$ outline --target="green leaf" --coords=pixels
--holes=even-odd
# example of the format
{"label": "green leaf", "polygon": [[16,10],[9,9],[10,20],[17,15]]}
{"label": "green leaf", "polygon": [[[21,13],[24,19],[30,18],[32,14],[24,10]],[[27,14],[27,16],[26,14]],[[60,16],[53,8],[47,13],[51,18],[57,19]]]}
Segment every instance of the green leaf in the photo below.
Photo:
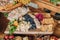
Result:
{"label": "green leaf", "polygon": [[14,5],[18,4],[17,3],[17,1],[14,1]]}
{"label": "green leaf", "polygon": [[50,0],[50,2],[52,2],[55,6],[57,4],[57,0]]}
{"label": "green leaf", "polygon": [[7,17],[8,17],[8,13],[4,13],[4,16]]}
{"label": "green leaf", "polygon": [[11,26],[10,31],[9,29],[9,34],[13,34],[15,32],[16,28],[15,26]]}
{"label": "green leaf", "polygon": [[59,2],[60,0],[57,1]]}
{"label": "green leaf", "polygon": [[15,22],[11,21],[13,22],[9,22],[9,25],[11,25]]}

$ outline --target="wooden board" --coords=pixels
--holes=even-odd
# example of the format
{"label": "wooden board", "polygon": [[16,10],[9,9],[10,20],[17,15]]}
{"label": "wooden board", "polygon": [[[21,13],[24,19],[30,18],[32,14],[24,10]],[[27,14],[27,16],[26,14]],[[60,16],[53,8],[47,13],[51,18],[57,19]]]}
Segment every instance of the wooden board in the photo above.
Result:
{"label": "wooden board", "polygon": [[16,8],[20,6],[22,6],[22,4],[21,3],[17,3],[16,5],[11,4],[5,5],[7,6],[1,7],[0,8],[1,8],[0,11],[1,12],[9,12]]}
{"label": "wooden board", "polygon": [[45,8],[51,10],[51,11],[60,13],[60,7],[58,7],[50,3],[43,1],[39,1],[35,0],[37,1],[31,1],[33,2],[37,4],[38,4],[39,8]]}
{"label": "wooden board", "polygon": [[[53,32],[32,32],[34,31],[30,32],[25,32],[15,31],[14,34],[53,34]],[[6,31],[3,33],[8,34],[9,34],[9,31]]]}
{"label": "wooden board", "polygon": [[6,7],[5,11],[6,9],[6,11],[10,11],[22,5],[23,4],[19,3],[15,5],[10,6],[12,7],[7,7],[8,5]]}

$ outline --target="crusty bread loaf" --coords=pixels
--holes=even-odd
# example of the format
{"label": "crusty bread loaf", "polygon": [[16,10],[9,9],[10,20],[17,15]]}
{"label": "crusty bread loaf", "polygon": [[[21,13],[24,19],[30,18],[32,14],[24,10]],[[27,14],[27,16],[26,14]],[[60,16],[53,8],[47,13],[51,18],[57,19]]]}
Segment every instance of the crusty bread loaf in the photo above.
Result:
{"label": "crusty bread loaf", "polygon": [[53,24],[54,22],[53,18],[44,18],[43,21],[40,22],[43,24]]}
{"label": "crusty bread loaf", "polygon": [[17,37],[16,35],[15,40],[22,40],[22,37],[18,36]]}

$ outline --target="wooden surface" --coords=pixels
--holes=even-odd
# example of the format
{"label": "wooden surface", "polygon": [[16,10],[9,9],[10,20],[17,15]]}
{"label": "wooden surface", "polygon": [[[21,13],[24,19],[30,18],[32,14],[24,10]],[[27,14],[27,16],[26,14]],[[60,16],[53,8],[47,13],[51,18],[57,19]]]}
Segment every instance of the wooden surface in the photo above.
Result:
{"label": "wooden surface", "polygon": [[45,8],[51,10],[51,11],[60,13],[60,7],[58,7],[50,3],[43,1],[31,1],[33,2],[37,4],[38,4],[39,8]]}
{"label": "wooden surface", "polygon": [[5,10],[10,11],[22,5],[20,4],[22,3],[19,3],[17,4],[7,8],[7,6]]}
{"label": "wooden surface", "polygon": [[[46,8],[54,12],[56,12],[60,13],[60,6],[58,7],[54,5],[49,2],[43,1],[45,0],[39,1],[33,0],[31,1],[37,4],[38,4],[39,8],[43,8],[42,9]],[[7,10],[6,12],[8,12],[8,10],[10,11],[15,8],[21,6],[21,3],[16,4],[15,6],[11,6],[11,7],[4,9]],[[0,9],[0,12],[4,12],[6,11],[1,11]],[[1,9],[3,9],[2,7]]]}
{"label": "wooden surface", "polygon": [[15,4],[17,5],[10,4],[3,7],[0,6],[0,12],[9,12],[16,8],[20,6],[22,6],[22,4],[20,3]]}
{"label": "wooden surface", "polygon": [[[53,32],[38,32],[34,31],[36,32],[32,31],[33,32],[29,31],[31,32],[27,32],[15,31],[14,34],[45,34],[43,35],[48,34],[53,34]],[[9,31],[6,31],[3,33],[8,34],[9,34]]]}

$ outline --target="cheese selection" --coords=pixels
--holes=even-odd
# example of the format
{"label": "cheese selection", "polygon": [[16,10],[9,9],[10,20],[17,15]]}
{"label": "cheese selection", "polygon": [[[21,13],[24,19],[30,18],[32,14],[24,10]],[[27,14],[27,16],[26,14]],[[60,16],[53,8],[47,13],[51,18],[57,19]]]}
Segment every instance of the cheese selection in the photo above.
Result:
{"label": "cheese selection", "polygon": [[20,32],[29,32],[33,30],[33,31],[37,32],[37,30],[40,32],[53,32],[54,24],[55,23],[53,18],[51,17],[49,13],[45,13],[41,12],[43,13],[35,12],[30,12],[32,11],[28,8],[30,7],[24,6],[23,7],[19,7],[15,9],[10,12],[9,13],[7,17],[7,18],[10,22],[9,21],[8,26],[6,30],[7,32],[8,30],[10,34],[12,34],[17,31]]}
{"label": "cheese selection", "polygon": [[[31,39],[29,39],[30,37],[29,36],[24,36],[23,38],[22,36],[15,36],[11,34],[14,34],[14,32],[54,32],[54,27],[56,26],[55,24],[56,24],[54,19],[53,19],[53,17],[51,17],[50,13],[41,12],[39,11],[39,12],[34,12],[34,10],[30,10],[29,6],[26,5],[29,4],[31,2],[31,0],[0,0],[0,11],[2,9],[8,10],[9,8],[11,9],[10,7],[14,6],[15,4],[20,3],[24,5],[22,7],[18,7],[9,12],[9,13],[4,13],[4,15],[7,19],[10,22],[5,25],[8,25],[7,28],[5,26],[6,30],[5,31],[8,31],[10,35],[5,35],[5,37],[4,38],[0,38],[0,40],[35,40],[31,37]],[[56,36],[45,35],[44,36],[42,35],[42,36],[39,35],[39,37],[36,38],[36,40],[60,40],[60,38],[58,38]],[[56,5],[57,3],[56,2],[57,2],[57,0],[56,1],[52,1],[52,0],[49,1],[53,2]],[[3,19],[0,17],[0,20],[3,21],[5,23],[3,20],[5,20],[3,16]],[[57,29],[59,34],[59,30]],[[56,33],[58,32],[55,30]],[[0,23],[1,24],[2,22]],[[4,26],[3,24],[2,24]],[[59,3],[58,4],[59,4]],[[14,7],[13,7],[14,8]],[[8,8],[8,9],[7,8]],[[2,15],[3,15],[3,14]],[[0,16],[1,16],[1,15]],[[1,29],[1,28],[0,28]],[[56,35],[56,34],[55,35]]]}

